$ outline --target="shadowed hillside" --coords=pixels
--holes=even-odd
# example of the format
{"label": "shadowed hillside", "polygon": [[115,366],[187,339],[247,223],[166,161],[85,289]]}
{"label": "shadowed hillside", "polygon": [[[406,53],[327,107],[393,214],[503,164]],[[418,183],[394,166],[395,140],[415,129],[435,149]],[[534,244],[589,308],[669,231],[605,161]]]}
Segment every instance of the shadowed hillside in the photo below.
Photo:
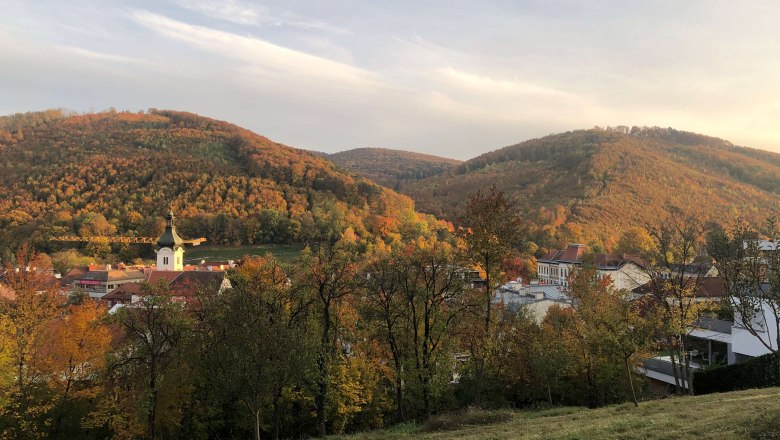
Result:
{"label": "shadowed hillside", "polygon": [[327,157],[340,167],[367,178],[386,187],[398,189],[403,182],[418,180],[441,173],[462,162],[458,160],[413,152],[380,148],[358,148],[329,155]]}

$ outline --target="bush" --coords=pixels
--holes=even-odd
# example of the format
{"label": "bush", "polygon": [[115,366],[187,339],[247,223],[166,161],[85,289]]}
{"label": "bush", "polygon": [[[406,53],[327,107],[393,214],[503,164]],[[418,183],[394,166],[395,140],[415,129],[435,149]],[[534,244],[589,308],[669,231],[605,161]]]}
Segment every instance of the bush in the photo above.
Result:
{"label": "bush", "polygon": [[699,395],[720,392],[725,392],[746,389],[771,387],[779,385],[777,361],[772,353],[760,356],[738,364],[723,366],[695,372],[693,382],[695,394]]}

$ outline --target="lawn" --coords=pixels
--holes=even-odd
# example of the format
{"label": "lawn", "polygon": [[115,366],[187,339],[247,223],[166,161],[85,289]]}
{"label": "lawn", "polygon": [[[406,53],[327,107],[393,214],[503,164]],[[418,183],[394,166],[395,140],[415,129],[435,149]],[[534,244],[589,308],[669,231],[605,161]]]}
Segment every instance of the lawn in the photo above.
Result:
{"label": "lawn", "polygon": [[445,416],[445,422],[460,423],[474,418],[476,424],[488,420],[504,420],[492,424],[464,426],[451,430],[441,428],[447,424],[439,421],[420,426],[408,424],[382,431],[377,431],[342,438],[346,440],[441,439],[471,439],[476,440],[501,439],[672,439],[780,439],[780,387],[692,397],[676,397],[640,403],[639,409],[627,404],[595,409],[563,407],[544,410],[506,411],[496,417],[470,417],[468,413]]}
{"label": "lawn", "polygon": [[298,256],[303,249],[303,245],[293,244],[288,245],[266,244],[261,245],[241,246],[232,247],[228,246],[199,246],[186,249],[185,259],[188,263],[197,262],[201,260],[212,261],[237,260],[246,255],[252,255],[263,256],[270,253],[280,260],[287,262],[292,260]]}

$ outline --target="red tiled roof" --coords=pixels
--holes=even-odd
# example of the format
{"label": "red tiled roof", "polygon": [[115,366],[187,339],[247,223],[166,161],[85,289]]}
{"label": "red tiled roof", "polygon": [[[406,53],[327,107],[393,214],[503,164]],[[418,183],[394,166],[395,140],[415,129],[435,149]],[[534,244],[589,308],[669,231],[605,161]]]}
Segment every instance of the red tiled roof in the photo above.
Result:
{"label": "red tiled roof", "polygon": [[638,266],[643,268],[646,266],[646,262],[640,257],[623,253],[625,254],[597,254],[595,257],[595,263],[600,268],[608,268],[613,267],[618,268],[625,264],[632,262]]}
{"label": "red tiled roof", "polygon": [[570,262],[580,262],[584,253],[586,246],[581,244],[569,244],[563,253],[558,259],[559,261]]}
{"label": "red tiled roof", "polygon": [[142,285],[139,283],[126,283],[121,285],[109,293],[100,298],[101,300],[126,301],[130,301],[133,295],[142,295]]}
{"label": "red tiled roof", "polygon": [[185,272],[179,271],[159,271],[155,270],[155,271],[150,272],[148,277],[147,282],[151,284],[155,284],[164,279],[167,284],[169,284],[172,282],[180,275]]}

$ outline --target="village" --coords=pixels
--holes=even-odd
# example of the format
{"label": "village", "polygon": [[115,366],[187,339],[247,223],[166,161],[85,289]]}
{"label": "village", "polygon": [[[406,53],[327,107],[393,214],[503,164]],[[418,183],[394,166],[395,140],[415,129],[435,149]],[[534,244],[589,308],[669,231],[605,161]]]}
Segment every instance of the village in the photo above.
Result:
{"label": "village", "polygon": [[[577,307],[569,292],[571,275],[584,267],[594,268],[597,280],[615,291],[629,292],[634,299],[651,294],[657,279],[673,279],[690,286],[694,291],[690,301],[706,305],[707,310],[722,310],[729,307],[729,299],[722,278],[713,262],[683,264],[667,267],[665,273],[658,275],[641,256],[625,254],[588,254],[586,245],[573,243],[563,249],[550,251],[536,261],[537,275],[528,279],[518,278],[500,286],[493,292],[491,303],[511,311],[522,309],[538,324],[542,323],[552,307],[562,308]],[[144,295],[143,285],[161,285],[170,290],[174,298],[185,303],[195,295],[196,290],[220,293],[232,287],[227,273],[241,263],[234,261],[202,261],[196,264],[184,264],[185,244],[192,244],[193,240],[183,240],[176,231],[176,217],[172,211],[166,215],[165,230],[156,242],[156,266],[92,264],[70,268],[63,276],[48,269],[45,274],[46,283],[67,297],[83,293],[101,304],[112,314],[124,307],[133,307]],[[760,303],[761,312],[754,314],[752,325],[746,327],[738,313],[726,318],[713,312],[702,315],[685,329],[686,360],[692,374],[684,373],[668,354],[661,353],[645,359],[636,371],[648,380],[650,393],[654,395],[669,395],[680,389],[689,389],[693,372],[719,366],[733,365],[774,352],[771,347],[777,347],[777,320],[767,319],[772,313],[772,304]],[[458,271],[472,288],[483,288],[486,282],[480,271],[464,268]],[[456,367],[453,371],[453,380],[457,382],[459,365],[469,361],[468,353],[455,353]],[[0,281],[0,296],[13,301],[14,293],[3,283],[4,277]],[[775,247],[772,241],[759,241],[757,247],[762,251],[774,252]],[[29,267],[15,270],[37,270]]]}

